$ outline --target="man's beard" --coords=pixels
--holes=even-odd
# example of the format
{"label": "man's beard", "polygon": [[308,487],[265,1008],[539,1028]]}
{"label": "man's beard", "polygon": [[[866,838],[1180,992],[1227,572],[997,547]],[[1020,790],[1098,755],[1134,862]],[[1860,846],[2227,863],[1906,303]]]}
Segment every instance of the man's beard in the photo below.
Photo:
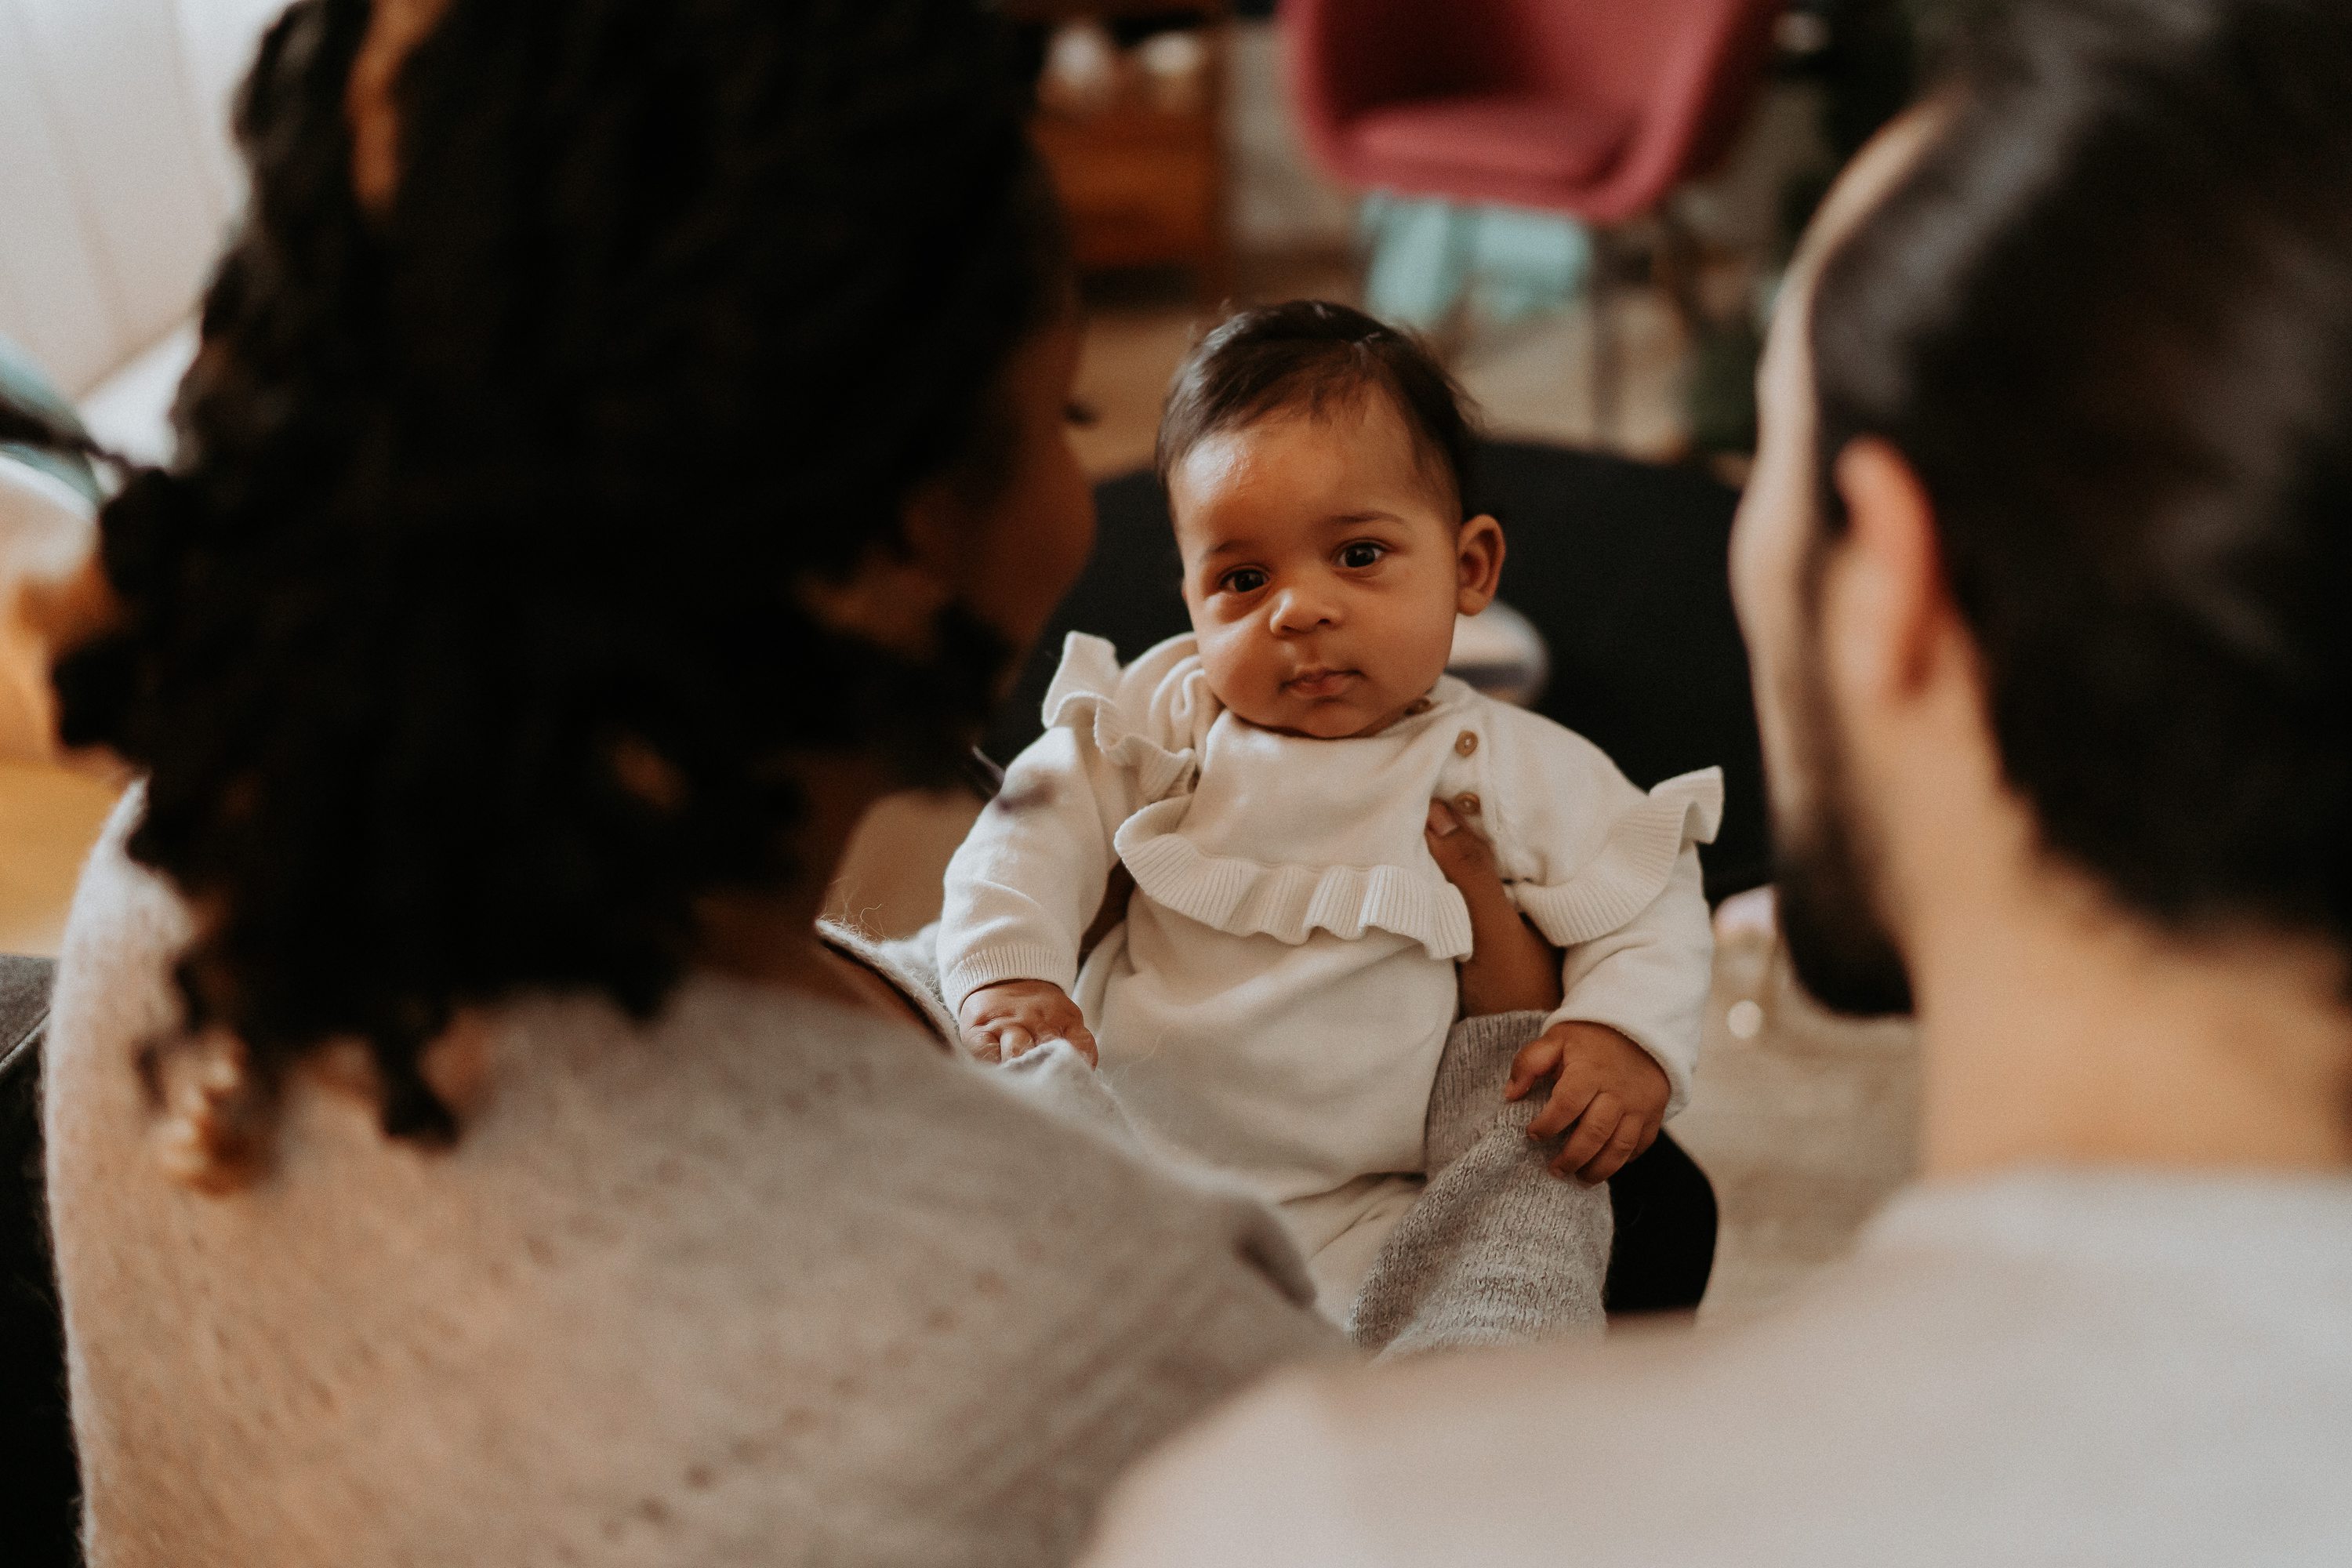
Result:
{"label": "man's beard", "polygon": [[1804,689],[1794,710],[1800,728],[1797,749],[1812,779],[1812,809],[1803,820],[1791,822],[1775,814],[1775,848],[1778,920],[1792,967],[1801,984],[1822,1006],[1857,1017],[1910,1013],[1914,1005],[1907,967],[1871,895],[1870,858],[1860,834],[1843,754],[1816,658],[1808,658],[1801,677]]}

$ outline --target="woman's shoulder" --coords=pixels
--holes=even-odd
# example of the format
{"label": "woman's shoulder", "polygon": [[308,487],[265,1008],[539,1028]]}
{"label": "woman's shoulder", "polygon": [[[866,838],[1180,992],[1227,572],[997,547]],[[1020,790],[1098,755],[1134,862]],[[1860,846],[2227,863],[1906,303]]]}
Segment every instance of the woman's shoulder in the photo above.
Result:
{"label": "woman's shoulder", "polygon": [[[824,1299],[816,1282],[847,1272],[870,1279],[884,1300],[950,1263],[1046,1312],[1093,1321],[1081,1298],[1148,1279],[1161,1293],[1198,1288],[1259,1298],[1267,1324],[1285,1315],[1286,1280],[1257,1206],[1142,1159],[1086,1105],[971,1062],[909,1023],[772,987],[703,973],[691,977],[646,1021],[588,994],[531,994],[483,1011],[488,1089],[447,1151],[424,1151],[385,1139],[362,1104],[300,1072],[287,1086],[271,1181],[288,1188],[352,1181],[354,1170],[400,1167],[417,1226],[441,1215],[448,1268],[488,1233],[460,1216],[499,1211],[561,1234],[591,1229],[621,1241],[633,1214],[646,1227],[626,1245],[658,1246],[690,1275],[705,1305]],[[141,1045],[180,1026],[172,966],[192,931],[185,905],[165,882],[124,852],[142,805],[134,790],[101,836],[75,897],[51,1020],[48,1112],[70,1163],[99,1169],[143,1139],[154,1110],[142,1100],[136,1060]],[[367,1208],[373,1179],[346,1189],[354,1210]]]}
{"label": "woman's shoulder", "polygon": [[85,863],[70,904],[56,982],[47,1056],[51,1081],[70,1076],[89,1051],[141,1040],[176,1025],[180,1009],[171,981],[171,967],[189,942],[194,929],[185,905],[162,876],[131,859],[126,847],[144,811],[144,787],[135,784],[116,805]]}
{"label": "woman's shoulder", "polygon": [[[510,1114],[547,1123],[548,1135],[651,1172],[681,1161],[749,1205],[715,1227],[704,1213],[671,1215],[670,1245],[698,1238],[708,1268],[742,1271],[745,1296],[761,1300],[829,1299],[819,1280],[864,1279],[867,1314],[931,1292],[940,1271],[993,1275],[996,1289],[1058,1316],[1057,1301],[1080,1317],[1087,1294],[1147,1277],[1166,1291],[1190,1279],[1264,1291],[1270,1306],[1286,1287],[1258,1206],[1140,1158],[1082,1097],[1053,1092],[970,1060],[913,1025],[814,997],[708,974],[689,980],[654,1023],[639,1026],[603,1004],[554,998],[508,1013],[501,1076],[520,1079]],[[591,1102],[568,1127],[555,1119],[586,1089]],[[815,1236],[844,1238],[839,1248],[810,1245]]]}
{"label": "woman's shoulder", "polygon": [[[1028,1451],[1039,1470],[1108,1484],[1114,1448],[1119,1461],[1272,1367],[1335,1350],[1276,1221],[1257,1204],[1139,1157],[1086,1100],[1087,1069],[1075,1095],[951,1053],[915,1028],[813,1000],[752,995],[739,984],[698,983],[679,1012],[686,1031],[727,1047],[703,1110],[706,1133],[736,1143],[730,1200],[717,1211],[669,1215],[665,1237],[726,1277],[730,1299],[790,1335],[795,1359],[860,1369],[866,1398],[1003,1427],[994,1439],[974,1432],[933,1438],[941,1456],[1001,1444],[1001,1452]],[[1055,1437],[1092,1432],[1109,1448]]]}
{"label": "woman's shoulder", "polygon": [[[175,1187],[139,1163],[146,1116],[127,1055],[102,1051],[87,1062],[76,1109],[103,1139],[58,1150],[60,1259],[82,1352],[139,1372],[89,1390],[94,1415],[130,1419],[131,1388],[163,1389],[173,1420],[246,1431],[316,1381],[346,1400],[354,1339],[383,1372],[367,1397],[404,1420],[354,1440],[353,1463],[432,1480],[418,1506],[438,1507],[444,1488],[646,1487],[631,1457],[737,1455],[745,1526],[952,1535],[962,1499],[1011,1497],[991,1526],[1034,1561],[1066,1555],[1099,1492],[1145,1447],[1274,1366],[1328,1349],[1328,1335],[1252,1255],[1246,1215],[1128,1157],[1115,1142],[1019,1096],[904,1021],[719,976],[695,975],[648,1021],[583,994],[532,996],[485,1011],[488,1086],[452,1146],[432,1149],[387,1140],[366,1108],[310,1081],[289,1082],[275,1164],[262,1186],[218,1196]],[[234,1304],[232,1352],[285,1371],[232,1393],[156,1352],[159,1297],[116,1288],[128,1273],[171,1281],[173,1298]],[[478,1427],[485,1415],[530,1440],[458,1459],[445,1434]]]}
{"label": "woman's shoulder", "polygon": [[[1257,1210],[1137,1157],[1112,1127],[1089,1125],[1090,1107],[973,1064],[910,1024],[751,983],[700,974],[688,979],[652,1020],[633,1020],[605,1000],[583,994],[526,996],[483,1012],[490,1089],[452,1147],[427,1166],[447,1198],[468,1184],[551,1211],[593,1196],[549,1179],[585,1160],[625,1187],[629,1174],[687,1168],[709,1185],[762,1196],[761,1223],[830,1208],[858,1208],[873,1236],[905,1233],[909,1262],[999,1251],[1013,1237],[1066,1237],[1055,1275],[1072,1289],[1108,1271],[1200,1267],[1215,1254],[1281,1288],[1265,1268]],[[50,1116],[90,1123],[110,1146],[140,1131],[136,1051],[180,1024],[171,967],[192,931],[186,907],[166,882],[124,852],[142,806],[135,788],[111,818],[78,886],[57,984],[50,1042]],[[280,1130],[278,1179],[301,1181],[312,1123],[295,1113]],[[706,1263],[725,1273],[735,1239],[713,1233]],[[299,1074],[287,1109],[295,1112],[315,1087]],[[893,976],[912,996],[923,994],[919,977]],[[368,1157],[358,1146],[337,1149],[337,1160]]]}
{"label": "woman's shoulder", "polygon": [[904,1223],[927,1225],[939,1215],[941,1248],[994,1253],[1015,1236],[1054,1256],[1055,1267],[1034,1273],[1024,1289],[1058,1294],[1087,1279],[1150,1273],[1168,1279],[1228,1268],[1304,1310],[1313,1292],[1278,1222],[1259,1202],[1208,1173],[1170,1165],[1145,1152],[1098,1077],[1067,1048],[1048,1048],[1009,1067],[984,1066],[925,1040],[917,1064],[897,1064],[903,1075],[889,1095],[869,1106],[873,1138],[924,1152],[907,1160],[890,1179],[902,1189]]}

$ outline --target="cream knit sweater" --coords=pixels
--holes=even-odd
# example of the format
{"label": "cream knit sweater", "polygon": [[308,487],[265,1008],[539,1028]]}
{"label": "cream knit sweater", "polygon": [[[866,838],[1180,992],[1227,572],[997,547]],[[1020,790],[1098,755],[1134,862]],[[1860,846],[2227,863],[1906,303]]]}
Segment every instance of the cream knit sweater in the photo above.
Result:
{"label": "cream knit sweater", "polygon": [[[1216,700],[1192,637],[1171,638],[1122,668],[1105,640],[1073,633],[1045,704],[1045,733],[1017,759],[948,870],[938,958],[948,1005],[1003,979],[1049,980],[1078,1002],[1099,1044],[1103,1078],[1154,1147],[1234,1174],[1282,1209],[1340,1316],[1380,1242],[1418,1188],[1396,1173],[1423,1172],[1432,1089],[1458,1007],[1456,961],[1472,952],[1468,909],[1425,847],[1428,803],[1446,797],[1492,842],[1506,885],[1523,911],[1565,955],[1558,1020],[1589,1020],[1618,1028],[1658,1060],[1681,1107],[1696,1064],[1713,944],[1696,846],[1713,838],[1721,810],[1721,773],[1710,768],[1640,791],[1594,745],[1558,724],[1442,678],[1425,701],[1375,736],[1321,741],[1249,726]],[[1123,922],[1081,961],[1080,947],[1116,864],[1137,884]]]}
{"label": "cream knit sweater", "polygon": [[362,1568],[377,1564],[1042,1564],[1069,1557],[1109,1481],[1140,1451],[1270,1366],[1335,1348],[1264,1212],[1151,1169],[908,1026],[787,992],[698,978],[648,1027],[584,998],[515,1004],[494,1019],[488,1100],[446,1152],[385,1141],[366,1105],[300,1075],[288,1088],[271,1174],[231,1196],[204,1196],[159,1171],[133,1056],[175,1016],[167,968],[186,931],[177,900],[119,853],[135,795],[86,875],[69,926],[47,1066],[48,1178],[95,1568]]}

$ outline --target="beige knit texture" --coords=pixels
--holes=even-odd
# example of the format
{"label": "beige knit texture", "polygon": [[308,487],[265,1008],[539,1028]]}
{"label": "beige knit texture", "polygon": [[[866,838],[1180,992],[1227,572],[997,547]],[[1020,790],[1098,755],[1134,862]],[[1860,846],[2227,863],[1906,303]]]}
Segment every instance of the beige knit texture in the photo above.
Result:
{"label": "beige knit texture", "polygon": [[1143,1449],[1275,1364],[1335,1351],[1338,1340],[1270,1270],[1263,1212],[1155,1171],[909,1027],[784,992],[698,978],[646,1027],[585,999],[530,1000],[492,1016],[488,1097],[447,1152],[386,1142],[365,1103],[302,1075],[288,1087],[271,1173],[256,1187],[212,1197],[167,1181],[154,1161],[133,1056],[175,1013],[164,975],[186,928],[175,900],[102,847],[70,922],[47,1068],[48,1170],[94,1568],[359,1568],[399,1564],[1053,1564],[1072,1556],[1107,1486]]}
{"label": "beige knit texture", "polygon": [[[1513,1103],[1503,1099],[1512,1060],[1545,1026],[1546,1014],[1530,1011],[1462,1019],[1449,1031],[1425,1120],[1426,1186],[1382,1246],[1349,1312],[1347,1331],[1358,1347],[1381,1357],[1597,1334],[1604,1329],[1603,1288],[1614,1232],[1608,1188],[1561,1179],[1548,1168],[1562,1140],[1531,1141],[1526,1131],[1546,1100],[1540,1092]],[[1056,1106],[1133,1147],[1142,1147],[1115,1098],[1065,1045],[1031,1053],[1003,1071],[1054,1082]],[[943,1018],[934,928],[876,948],[849,940],[879,966],[897,973]],[[1304,1279],[1289,1249],[1266,1247],[1269,1269],[1286,1279]]]}
{"label": "beige knit texture", "polygon": [[1502,1099],[1513,1057],[1544,1027],[1544,1014],[1526,1012],[1463,1020],[1451,1033],[1433,1091],[1427,1126],[1428,1184],[1382,1246],[1349,1313],[1348,1332],[1360,1347],[1383,1357],[1438,1350],[1520,1343],[1603,1330],[1602,1289],[1614,1231],[1607,1187],[1561,1179],[1547,1167],[1559,1144],[1529,1140],[1526,1129],[1546,1100],[1539,1091],[1514,1103]]}

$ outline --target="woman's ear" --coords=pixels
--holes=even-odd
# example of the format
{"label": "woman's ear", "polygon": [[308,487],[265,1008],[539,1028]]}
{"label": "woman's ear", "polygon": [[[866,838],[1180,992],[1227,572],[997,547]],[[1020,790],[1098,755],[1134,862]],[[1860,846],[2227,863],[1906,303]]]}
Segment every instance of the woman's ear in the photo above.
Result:
{"label": "woman's ear", "polygon": [[1495,598],[1506,553],[1505,537],[1499,522],[1491,515],[1480,514],[1463,522],[1455,544],[1457,576],[1457,614],[1475,615],[1484,610]]}
{"label": "woman's ear", "polygon": [[957,583],[969,573],[973,519],[948,480],[932,480],[916,489],[906,503],[899,538],[874,542],[848,575],[836,579],[810,576],[798,590],[803,603],[826,626],[916,659],[934,653],[940,616],[957,596]]}
{"label": "woman's ear", "polygon": [[827,627],[911,658],[925,658],[935,653],[940,616],[954,595],[945,578],[922,560],[878,544],[845,577],[837,580],[814,576],[803,580],[798,595],[809,612]]}

